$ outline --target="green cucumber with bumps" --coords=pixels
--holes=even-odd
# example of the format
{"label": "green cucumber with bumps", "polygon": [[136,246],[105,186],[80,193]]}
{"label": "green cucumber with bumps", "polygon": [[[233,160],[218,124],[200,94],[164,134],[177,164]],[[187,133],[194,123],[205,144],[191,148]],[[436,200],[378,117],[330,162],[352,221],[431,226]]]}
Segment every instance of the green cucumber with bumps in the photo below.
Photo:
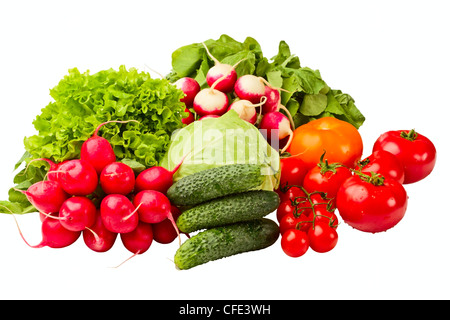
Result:
{"label": "green cucumber with bumps", "polygon": [[266,218],[261,218],[248,221],[212,228],[201,232],[186,240],[177,250],[174,257],[174,262],[178,269],[183,270],[189,269],[202,264],[241,253],[259,250],[269,247],[276,242],[279,236],[279,226],[273,221]]}
{"label": "green cucumber with bumps", "polygon": [[252,164],[229,164],[200,171],[182,178],[174,183],[167,191],[167,195],[173,205],[180,206],[192,206],[217,198],[258,188],[262,185],[266,177],[262,172],[260,165]]}
{"label": "green cucumber with bumps", "polygon": [[256,190],[231,195],[215,199],[202,203],[183,212],[178,218],[176,223],[180,231],[187,233],[238,222],[251,220],[264,217],[278,208],[280,201],[278,194],[274,191]]}

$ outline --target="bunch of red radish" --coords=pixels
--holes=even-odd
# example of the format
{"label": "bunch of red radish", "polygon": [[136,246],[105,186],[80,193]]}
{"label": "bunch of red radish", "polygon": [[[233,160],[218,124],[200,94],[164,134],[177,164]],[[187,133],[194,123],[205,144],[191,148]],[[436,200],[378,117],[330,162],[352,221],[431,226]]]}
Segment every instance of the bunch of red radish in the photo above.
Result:
{"label": "bunch of red radish", "polygon": [[[175,221],[180,213],[176,207],[172,206],[165,193],[172,184],[174,171],[169,171],[159,166],[151,167],[137,174],[125,163],[116,161],[116,156],[110,143],[98,135],[99,129],[104,125],[111,122],[123,123],[128,121],[109,121],[99,125],[92,137],[83,143],[79,159],[67,160],[58,164],[46,159],[35,159],[46,161],[51,165],[45,179],[34,184],[23,192],[34,207],[40,212],[42,224],[42,240],[39,244],[32,246],[25,241],[30,247],[39,248],[43,247],[62,248],[71,245],[82,235],[86,246],[96,252],[105,252],[112,248],[119,234],[125,248],[135,255],[146,252],[154,240],[160,243],[171,243],[179,234]],[[94,201],[99,198],[100,202],[97,206]]]}
{"label": "bunch of red radish", "polygon": [[[293,136],[294,124],[289,112],[281,103],[280,88],[274,88],[264,78],[249,74],[238,77],[235,68],[241,61],[237,62],[234,66],[222,63],[212,56],[207,47],[203,44],[210,58],[214,61],[215,65],[208,70],[206,77],[206,81],[209,87],[202,89],[195,79],[188,77],[181,78],[174,83],[186,96],[180,100],[186,104],[185,111],[190,115],[183,119],[183,123],[188,124],[196,120],[195,112],[199,121],[208,118],[216,118],[231,110],[235,110],[241,119],[258,126],[264,136],[269,140],[278,138],[278,142],[288,140],[282,151],[286,150]],[[279,111],[284,110],[286,114]]]}

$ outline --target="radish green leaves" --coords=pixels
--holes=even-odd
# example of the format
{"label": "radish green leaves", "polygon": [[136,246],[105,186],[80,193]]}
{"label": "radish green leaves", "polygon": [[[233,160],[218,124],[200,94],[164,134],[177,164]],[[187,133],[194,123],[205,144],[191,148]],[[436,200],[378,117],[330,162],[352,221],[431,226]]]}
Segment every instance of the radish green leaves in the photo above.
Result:
{"label": "radish green leaves", "polygon": [[[234,64],[240,60],[246,59],[235,68],[239,77],[245,74],[252,74],[263,77],[274,87],[285,89],[281,92],[282,102],[290,112],[297,126],[318,118],[326,116],[332,116],[348,122],[358,128],[363,124],[365,118],[357,108],[351,96],[339,90],[331,89],[321,76],[320,72],[307,67],[301,67],[299,58],[291,53],[289,47],[285,41],[280,41],[278,54],[270,59],[264,57],[260,45],[255,39],[248,37],[241,43],[226,35],[222,35],[219,39],[204,41],[213,56],[223,63]],[[208,70],[215,64],[208,56],[201,42],[181,47],[172,53],[172,72],[166,77],[172,82],[182,77],[191,77],[196,79],[203,88],[207,86],[205,78]]]}

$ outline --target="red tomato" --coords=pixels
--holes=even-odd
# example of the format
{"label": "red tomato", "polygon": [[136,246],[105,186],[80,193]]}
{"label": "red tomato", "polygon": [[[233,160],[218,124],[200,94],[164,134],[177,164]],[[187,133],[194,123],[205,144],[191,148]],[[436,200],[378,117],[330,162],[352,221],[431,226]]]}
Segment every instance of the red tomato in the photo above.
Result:
{"label": "red tomato", "polygon": [[326,193],[327,198],[333,198],[335,197],[340,186],[346,179],[352,176],[352,171],[338,163],[329,164],[321,160],[318,165],[310,169],[305,176],[303,182],[303,186],[306,191],[310,193],[316,191]]}
{"label": "red tomato", "polygon": [[283,188],[287,186],[297,185],[297,186],[301,185],[304,177],[308,169],[307,168],[302,160],[298,158],[292,157],[280,158],[280,183],[278,187]]}
{"label": "red tomato", "polygon": [[308,234],[311,249],[317,252],[323,253],[332,250],[336,246],[338,239],[338,235],[335,228],[331,227],[325,223],[316,223],[313,227],[309,229]]}
{"label": "red tomato", "polygon": [[362,178],[357,174],[345,181],[338,192],[336,200],[337,209],[342,219],[348,224],[354,228],[366,232],[370,232],[374,233],[388,230],[396,225],[404,216],[407,206],[407,194],[402,184],[391,178],[384,178],[379,174],[376,179],[370,179]]}
{"label": "red tomato", "polygon": [[398,181],[399,183],[403,183],[405,175],[403,165],[396,156],[389,152],[382,149],[375,151],[369,156],[360,162],[359,166],[362,172],[369,175],[373,172],[378,173],[384,176],[384,177],[388,177]]}
{"label": "red tomato", "polygon": [[309,216],[312,212],[312,206],[315,204],[311,204],[311,202],[307,199],[300,198],[295,202],[296,206],[296,211],[297,215]]}
{"label": "red tomato", "polygon": [[279,223],[283,217],[287,214],[293,214],[295,210],[295,206],[293,205],[291,200],[288,199],[281,202],[277,209],[277,210],[276,216]]}
{"label": "red tomato", "polygon": [[315,206],[314,211],[315,212],[314,223],[323,223],[327,224],[332,227],[337,228],[338,224],[339,223],[338,218],[334,212],[330,211],[323,207],[317,206]]}
{"label": "red tomato", "polygon": [[382,134],[376,141],[373,147],[373,151],[382,150],[389,151],[397,157],[403,165],[405,174],[404,184],[414,183],[423,179],[431,173],[435,165],[436,159],[436,149],[433,143],[426,137],[412,130],[398,130],[396,131],[389,131]]}
{"label": "red tomato", "polygon": [[299,199],[306,198],[306,195],[302,189],[298,187],[294,186],[290,187],[284,192],[278,188],[277,191],[280,197],[280,202],[282,202],[286,200],[294,200]]}
{"label": "red tomato", "polygon": [[313,221],[313,220],[312,216],[307,216],[303,214],[304,215],[300,215],[296,220],[297,223],[295,227],[301,231],[308,232],[308,231],[312,225]]}
{"label": "red tomato", "polygon": [[315,192],[310,194],[310,201],[311,201],[315,208],[322,207],[326,209],[334,209],[334,202],[335,204],[334,198],[330,198],[324,194],[320,192]]}
{"label": "red tomato", "polygon": [[305,254],[309,247],[309,240],[307,235],[305,232],[295,229],[288,229],[282,236],[281,241],[281,245],[282,249],[288,256],[293,257],[299,257]]}
{"label": "red tomato", "polygon": [[296,215],[293,213],[288,213],[283,216],[279,222],[280,235],[281,234],[290,229],[298,229],[305,232],[308,230],[312,223],[312,217],[309,217],[304,214],[300,214]]}
{"label": "red tomato", "polygon": [[297,224],[299,221],[299,219],[294,216],[293,213],[288,213],[282,217],[279,223],[279,227],[280,233],[282,236],[284,232],[290,229],[295,229]]}

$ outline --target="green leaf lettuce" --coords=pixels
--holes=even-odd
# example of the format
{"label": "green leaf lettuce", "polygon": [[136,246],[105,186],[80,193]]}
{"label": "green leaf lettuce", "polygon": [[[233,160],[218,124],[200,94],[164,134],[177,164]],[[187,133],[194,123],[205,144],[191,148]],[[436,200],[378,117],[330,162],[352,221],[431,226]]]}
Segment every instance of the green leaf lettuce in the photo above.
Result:
{"label": "green leaf lettuce", "polygon": [[47,158],[57,163],[79,157],[82,143],[91,136],[99,124],[113,120],[136,120],[135,122],[121,123],[108,123],[100,129],[99,134],[110,142],[119,161],[127,162],[137,171],[143,170],[143,168],[159,164],[167,150],[172,132],[183,126],[181,120],[186,116],[184,103],[180,101],[184,94],[166,79],[152,79],[147,72],[139,72],[133,68],[127,70],[124,66],[120,66],[119,70],[109,69],[92,74],[88,71],[82,73],[76,68],[69,70],[68,74],[49,92],[53,99],[36,117],[33,123],[37,133],[24,139],[25,153],[16,165],[15,170],[25,163],[26,167],[17,174],[14,182],[16,186],[9,191],[9,202],[2,202],[1,212],[9,213],[5,207],[16,213],[23,213],[29,210],[29,204],[25,196],[14,189],[25,189],[33,183],[44,179],[49,166],[42,161],[30,161],[39,158]]}

